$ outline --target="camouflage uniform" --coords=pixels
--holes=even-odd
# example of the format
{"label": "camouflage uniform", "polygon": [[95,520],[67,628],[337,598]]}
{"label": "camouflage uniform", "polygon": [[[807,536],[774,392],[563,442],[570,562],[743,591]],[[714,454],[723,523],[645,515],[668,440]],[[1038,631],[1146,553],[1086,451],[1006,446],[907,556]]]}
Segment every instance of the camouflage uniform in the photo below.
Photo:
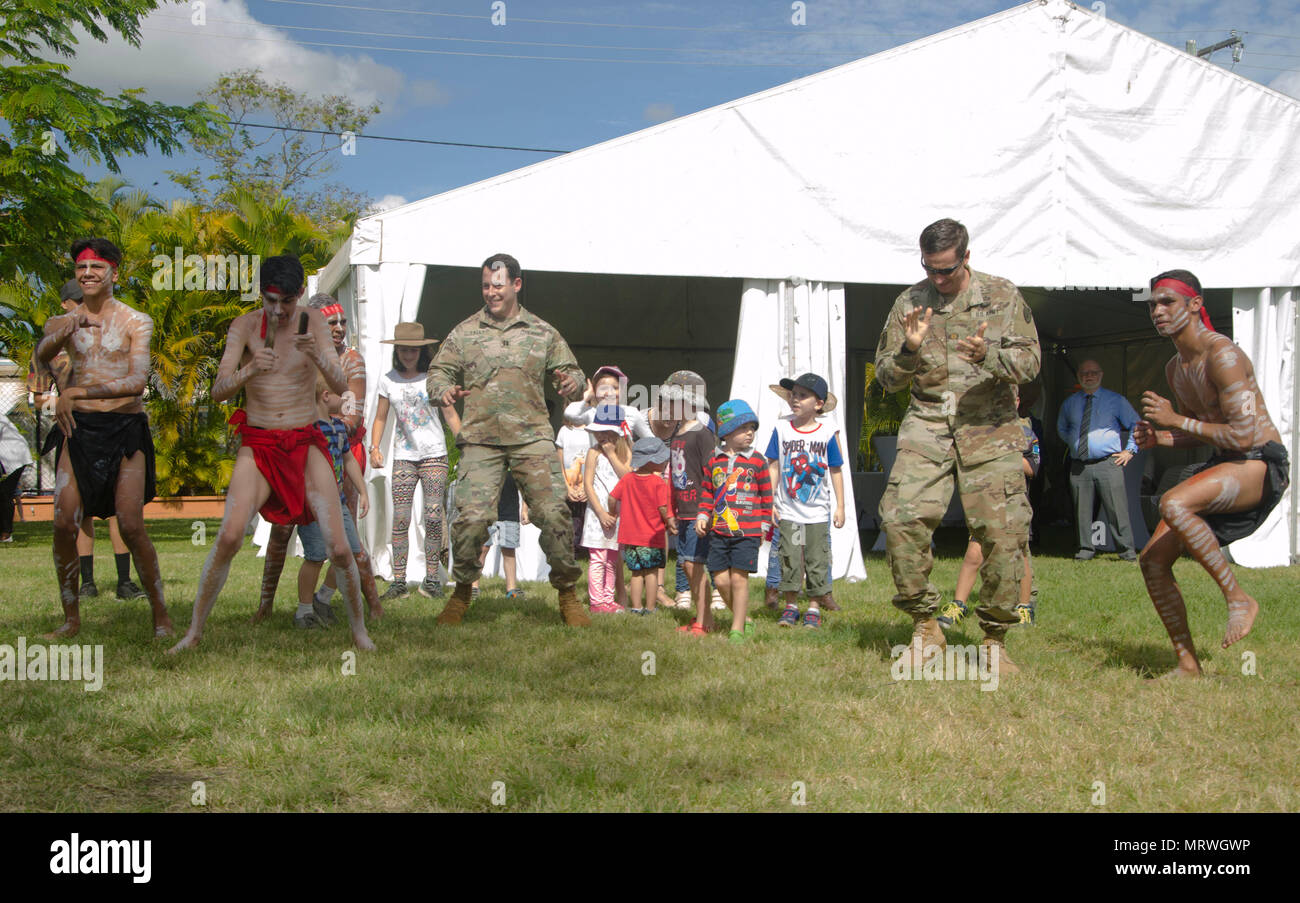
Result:
{"label": "camouflage uniform", "polygon": [[464,400],[457,481],[455,492],[456,511],[451,527],[455,582],[467,585],[479,577],[478,557],[495,515],[506,468],[510,470],[529,509],[530,520],[541,530],[540,543],[550,566],[550,582],[558,589],[573,588],[580,573],[573,556],[571,514],[566,504],[567,490],[555,451],[554,434],[545,409],[544,380],[557,369],[573,377],[580,388],[586,380],[570,348],[555,328],[521,306],[515,318],[497,322],[485,307],[456,326],[444,340],[430,366],[426,387],[430,399],[437,399],[457,384],[471,393]]}
{"label": "camouflage uniform", "polygon": [[[944,299],[927,279],[898,296],[878,343],[875,375],[887,393],[911,385],[911,403],[900,427],[897,453],[879,509],[896,590],[894,605],[916,617],[934,617],[942,598],[928,578],[932,567],[931,538],[949,504],[955,475],[970,533],[983,547],[981,604],[976,610],[985,634],[1000,640],[1009,626],[1017,622],[1018,583],[1024,567],[1020,549],[1028,536],[1030,513],[1021,466],[1023,437],[1011,386],[1031,381],[1040,371],[1040,348],[1031,312],[1015,286],[1005,279],[972,271],[967,288],[951,300]],[[930,328],[917,352],[905,352],[904,316],[916,306],[934,309]],[[986,322],[987,357],[978,365],[959,358],[956,342],[975,335],[981,322]]]}

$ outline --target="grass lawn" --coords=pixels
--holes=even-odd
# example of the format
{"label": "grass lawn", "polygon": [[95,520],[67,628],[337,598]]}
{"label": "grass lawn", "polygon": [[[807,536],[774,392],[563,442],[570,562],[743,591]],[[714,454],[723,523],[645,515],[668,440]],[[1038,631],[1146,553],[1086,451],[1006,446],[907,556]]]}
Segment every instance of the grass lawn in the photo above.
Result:
{"label": "grass lawn", "polygon": [[[1172,683],[1147,680],[1173,666],[1173,653],[1134,566],[1109,555],[1084,564],[1072,561],[1066,535],[1049,534],[1036,562],[1041,590],[1037,627],[1013,629],[1008,648],[1024,672],[986,693],[973,681],[893,681],[889,649],[908,640],[911,623],[888,604],[893,588],[882,555],[867,556],[868,582],[835,589],[845,612],[829,614],[821,632],[778,629],[756,579],[758,634],[747,647],[673,632],[684,615],[598,616],[590,630],[564,629],[549,585],[526,584],[527,600],[507,603],[501,581],[490,580],[461,628],[436,628],[433,618],[441,606],[412,593],[371,630],[379,651],[356,655],[354,676],[341,673],[351,640],[343,619],[329,631],[297,632],[290,624],[294,561],[286,568],[275,616],[251,627],[261,565],[250,543],[237,559],[199,651],[170,659],[150,634],[147,602],[113,599],[113,561],[101,529],[95,567],[102,596],[83,605],[81,643],[104,645],[104,684],[98,693],[72,682],[0,682],[0,811],[190,811],[193,782],[204,781],[207,808],[216,811],[512,811],[773,810],[842,811],[1294,811],[1300,808],[1300,732],[1295,718],[1300,624],[1293,605],[1300,567],[1237,572],[1263,608],[1252,634],[1229,651],[1218,650],[1227,612],[1213,581],[1188,559],[1177,566],[1207,679]],[[18,524],[13,545],[0,546],[0,644],[42,643],[41,634],[60,624],[47,524]],[[177,632],[187,625],[205,550],[191,545],[188,522],[152,523]],[[934,582],[951,592],[966,536],[941,530]],[[978,627],[970,626],[949,641],[979,643]],[[1245,652],[1253,653],[1256,675],[1242,675]]]}

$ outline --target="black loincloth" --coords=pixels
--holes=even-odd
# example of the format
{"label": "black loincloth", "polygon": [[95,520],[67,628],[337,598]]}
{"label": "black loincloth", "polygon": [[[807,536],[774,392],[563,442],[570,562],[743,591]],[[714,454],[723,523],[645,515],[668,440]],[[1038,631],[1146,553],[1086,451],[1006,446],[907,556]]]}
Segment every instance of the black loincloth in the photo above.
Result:
{"label": "black loincloth", "polygon": [[[115,498],[119,471],[122,460],[143,450],[146,465],[143,504],[153,500],[156,490],[155,453],[147,415],[143,413],[74,412],[75,427],[71,439],[66,442],[71,465],[79,490],[85,516],[108,518],[116,515]],[[42,454],[55,447],[61,455],[65,444],[62,430],[56,427],[47,437]]]}
{"label": "black loincloth", "polygon": [[1261,500],[1257,507],[1244,511],[1218,514],[1201,514],[1222,547],[1250,535],[1258,529],[1283,496],[1289,485],[1289,463],[1287,451],[1279,442],[1272,441],[1243,453],[1218,452],[1192,473],[1199,473],[1226,461],[1241,460],[1263,460],[1267,465]]}

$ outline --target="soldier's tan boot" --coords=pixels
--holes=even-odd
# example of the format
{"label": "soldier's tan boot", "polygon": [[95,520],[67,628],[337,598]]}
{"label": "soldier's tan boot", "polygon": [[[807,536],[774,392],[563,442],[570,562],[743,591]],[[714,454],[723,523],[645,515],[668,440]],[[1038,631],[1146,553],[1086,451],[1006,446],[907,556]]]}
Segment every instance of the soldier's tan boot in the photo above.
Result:
{"label": "soldier's tan boot", "polygon": [[559,590],[559,605],[561,617],[565,625],[583,627],[590,626],[591,621],[584,607],[578,597],[575,588],[570,588]]}
{"label": "soldier's tan boot", "polygon": [[906,650],[902,653],[899,666],[905,669],[918,667],[929,661],[935,655],[941,655],[947,646],[943,631],[934,616],[914,619],[914,632]]}
{"label": "soldier's tan boot", "polygon": [[988,668],[1001,676],[1016,674],[1020,673],[1020,669],[1008,656],[1005,645],[1002,640],[986,636],[982,645],[987,649],[988,661]]}
{"label": "soldier's tan boot", "polygon": [[466,583],[457,583],[456,587],[441,613],[436,618],[436,623],[445,626],[456,626],[460,624],[470,604],[472,584]]}

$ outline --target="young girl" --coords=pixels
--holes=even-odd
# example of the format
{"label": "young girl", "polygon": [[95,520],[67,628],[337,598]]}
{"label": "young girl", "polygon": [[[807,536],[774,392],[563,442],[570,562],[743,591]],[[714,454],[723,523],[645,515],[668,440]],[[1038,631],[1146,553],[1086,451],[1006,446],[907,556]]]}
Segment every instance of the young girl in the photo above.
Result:
{"label": "young girl", "polygon": [[[677,531],[675,519],[669,512],[670,497],[667,483],[661,474],[669,458],[669,450],[662,440],[653,436],[638,440],[633,448],[631,464],[632,472],[624,475],[610,493],[609,503],[618,513],[618,536],[625,560],[632,572],[631,597],[633,613],[644,614],[655,610],[658,596],[658,575],[665,562],[665,532],[675,535]],[[644,595],[647,607],[640,606]]]}
{"label": "young girl", "polygon": [[584,525],[583,544],[589,551],[588,587],[590,610],[594,613],[622,613],[625,609],[626,592],[619,553],[617,519],[607,508],[609,495],[623,474],[631,472],[631,447],[625,434],[626,428],[621,407],[602,407],[587,428],[595,444],[588,450],[583,470],[584,490],[588,505]]}
{"label": "young girl", "polygon": [[449,466],[442,422],[459,434],[460,420],[453,406],[437,407],[431,405],[426,392],[427,371],[432,355],[430,347],[438,340],[424,338],[424,327],[418,323],[397,323],[393,339],[382,342],[395,345],[392,370],[380,378],[376,413],[370,431],[370,463],[377,468],[384,466],[384,454],[379,448],[391,409],[394,416],[392,483],[393,520],[392,531],[394,580],[380,599],[386,601],[407,595],[406,575],[412,502],[416,481],[422,484],[424,509],[426,576],[418,591],[429,599],[441,595],[438,566],[447,564],[443,509]]}

